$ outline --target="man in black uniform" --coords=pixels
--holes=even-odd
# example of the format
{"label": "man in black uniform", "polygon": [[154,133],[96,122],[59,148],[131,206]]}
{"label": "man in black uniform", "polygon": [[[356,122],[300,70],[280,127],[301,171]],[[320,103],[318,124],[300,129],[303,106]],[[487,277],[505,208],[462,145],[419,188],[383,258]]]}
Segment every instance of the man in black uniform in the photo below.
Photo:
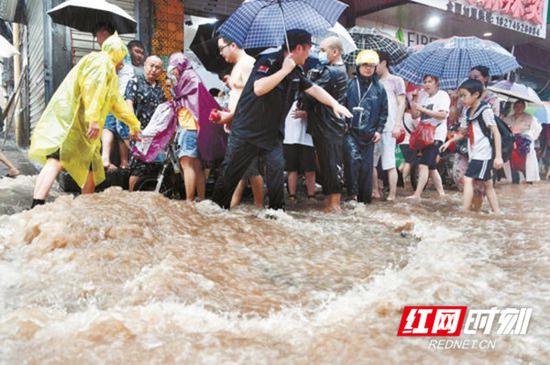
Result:
{"label": "man in black uniform", "polygon": [[306,79],[300,67],[307,59],[311,46],[311,35],[303,30],[289,30],[287,34],[290,50],[289,54],[284,45],[281,51],[263,57],[257,61],[244,89],[236,109],[232,127],[232,137],[227,149],[220,176],[217,180],[212,200],[223,208],[229,209],[232,195],[235,188],[255,156],[263,155],[266,165],[266,178],[269,200],[269,208],[281,210],[284,206],[284,162],[282,144],[284,132],[284,121],[297,94],[302,90],[324,104],[329,105],[337,115],[351,116],[350,112],[333,98],[322,88],[313,84]]}
{"label": "man in black uniform", "polygon": [[[328,211],[341,211],[340,204],[342,189],[343,171],[343,144],[346,126],[344,120],[337,115],[328,107],[307,97],[304,101],[304,107],[308,121],[308,132],[312,135],[320,164],[322,186],[325,197],[325,206]],[[341,104],[345,104],[348,79],[345,65],[341,56],[343,49],[342,42],[336,37],[329,37],[321,42],[319,58],[321,65],[308,73],[308,79],[323,88],[335,99]]]}

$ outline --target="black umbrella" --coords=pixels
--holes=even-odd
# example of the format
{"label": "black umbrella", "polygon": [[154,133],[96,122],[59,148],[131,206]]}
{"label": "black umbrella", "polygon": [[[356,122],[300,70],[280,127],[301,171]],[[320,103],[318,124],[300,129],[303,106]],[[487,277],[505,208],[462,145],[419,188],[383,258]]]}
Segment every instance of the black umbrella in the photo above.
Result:
{"label": "black umbrella", "polygon": [[136,33],[137,25],[135,20],[121,8],[106,1],[102,0],[68,0],[47,12],[55,23],[64,25],[86,32],[94,32],[98,23],[108,23],[113,25],[115,29],[119,34],[132,33]]}
{"label": "black umbrella", "polygon": [[218,46],[218,38],[215,34],[217,29],[224,21],[218,21],[214,23],[208,23],[199,25],[195,36],[190,46],[190,48],[208,71],[218,74],[224,74],[231,71],[232,65],[225,61],[220,54]]}
{"label": "black umbrella", "polygon": [[[198,26],[197,32],[190,46],[190,48],[196,55],[207,70],[214,73],[223,75],[231,71],[232,65],[224,60],[220,53],[218,46],[218,40],[219,38],[216,33],[218,28],[223,24],[223,21],[219,21],[212,23],[202,24]],[[266,49],[265,47],[260,48],[246,49],[246,52],[253,57],[257,57],[260,53]]]}

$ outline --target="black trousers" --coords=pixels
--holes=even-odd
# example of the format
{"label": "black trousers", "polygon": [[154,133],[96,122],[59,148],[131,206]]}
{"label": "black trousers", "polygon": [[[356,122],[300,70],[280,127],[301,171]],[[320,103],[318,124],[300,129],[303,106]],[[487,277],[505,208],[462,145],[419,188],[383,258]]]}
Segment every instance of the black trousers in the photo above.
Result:
{"label": "black trousers", "polygon": [[366,143],[359,143],[352,135],[347,135],[344,144],[344,166],[346,174],[346,186],[349,195],[356,195],[359,202],[367,203],[371,203],[372,199],[373,185],[373,163],[374,143],[370,142]]}
{"label": "black trousers", "polygon": [[318,158],[321,175],[321,179],[323,190],[323,195],[342,194],[342,184],[344,168],[343,163],[343,139],[330,139],[319,136],[314,136],[313,138]]}
{"label": "black trousers", "polygon": [[244,140],[231,136],[228,145],[224,160],[222,164],[220,176],[216,182],[212,198],[212,200],[223,208],[228,209],[230,208],[231,199],[235,189],[249,167],[252,161],[258,156],[262,156],[266,165],[266,179],[269,201],[269,208],[274,209],[284,209],[284,162],[282,142],[277,144],[275,148],[271,150],[266,150],[252,144]]}

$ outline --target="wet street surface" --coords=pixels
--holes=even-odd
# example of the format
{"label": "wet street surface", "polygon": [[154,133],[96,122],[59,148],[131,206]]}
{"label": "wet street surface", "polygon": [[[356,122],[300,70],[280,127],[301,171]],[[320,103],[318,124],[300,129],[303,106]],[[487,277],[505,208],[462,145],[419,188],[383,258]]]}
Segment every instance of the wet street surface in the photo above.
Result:
{"label": "wet street surface", "polygon": [[[376,202],[370,206],[346,202],[343,214],[323,214],[318,203],[300,203],[285,212],[256,211],[247,205],[227,213],[208,201],[194,204],[166,199],[154,193],[129,193],[114,187],[96,195],[75,197],[54,191],[51,203],[27,212],[34,177],[24,176],[0,181],[3,214],[0,219],[0,363],[128,363],[158,364],[169,363],[314,363],[335,364],[466,363],[548,363],[550,337],[547,324],[550,320],[550,248],[547,231],[550,184],[498,186],[503,215],[461,213],[461,194],[452,191],[446,199],[434,200],[431,194],[417,205],[400,199],[396,203]],[[428,348],[429,338],[396,337],[404,305],[462,305],[479,309],[526,306],[534,309],[527,336],[476,335],[472,338],[497,340],[495,350],[433,350]]]}

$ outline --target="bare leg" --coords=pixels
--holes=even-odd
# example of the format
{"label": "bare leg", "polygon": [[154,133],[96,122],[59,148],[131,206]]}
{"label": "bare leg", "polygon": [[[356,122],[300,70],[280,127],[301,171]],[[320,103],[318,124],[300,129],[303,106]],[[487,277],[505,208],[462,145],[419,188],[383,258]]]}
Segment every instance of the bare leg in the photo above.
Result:
{"label": "bare leg", "polygon": [[311,171],[313,172],[306,172],[305,174],[306,188],[308,197],[312,197],[315,196],[315,171]]}
{"label": "bare leg", "polygon": [[135,185],[138,182],[139,178],[138,176],[130,176],[129,181],[129,191],[132,192],[134,191]]}
{"label": "bare leg", "polygon": [[129,147],[126,141],[120,141],[119,143],[120,163],[120,168],[128,168],[129,162]]}
{"label": "bare leg", "polygon": [[33,195],[33,199],[38,199],[43,200],[47,199],[50,190],[56,178],[61,171],[62,167],[61,162],[53,158],[49,158],[37,177]]}
{"label": "bare leg", "polygon": [[16,167],[16,166],[12,164],[10,160],[3,154],[0,151],[0,162],[4,163],[8,168],[8,174],[9,176],[14,177],[20,174],[20,172]]}
{"label": "bare leg", "polygon": [[469,177],[464,176],[463,198],[463,210],[467,212],[471,210],[473,195],[474,195],[473,188],[473,179]]}
{"label": "bare leg", "polygon": [[376,166],[373,170],[373,175],[372,179],[373,183],[373,195],[372,193],[373,198],[377,199],[381,199],[380,188],[379,190],[378,172]]}
{"label": "bare leg", "polygon": [[84,194],[91,194],[95,192],[95,185],[93,177],[93,172],[89,171],[86,183],[84,185],[81,190],[81,193]]}
{"label": "bare leg", "polygon": [[430,170],[430,176],[434,185],[434,186],[440,197],[445,196],[445,193],[443,188],[442,181],[441,177],[437,169],[433,169],[435,170]]}
{"label": "bare leg", "polygon": [[289,171],[288,174],[288,191],[290,196],[296,196],[297,183],[298,179],[298,172],[296,171]]}
{"label": "bare leg", "polygon": [[205,189],[206,181],[205,174],[202,168],[202,162],[197,158],[195,158],[193,162],[194,170],[195,168],[197,194],[199,201],[201,201],[205,199]]}
{"label": "bare leg", "polygon": [[[261,175],[256,175],[258,176],[254,176],[250,177],[250,182],[253,194],[255,207],[259,208],[263,208],[263,204],[264,200],[263,195],[263,179]],[[242,197],[242,192],[241,195]]]}
{"label": "bare leg", "polygon": [[193,160],[195,159],[191,157],[183,156],[185,157],[180,158],[180,164],[182,168],[183,172],[184,181],[186,192],[186,201],[193,201],[195,196],[197,178]]}
{"label": "bare leg", "polygon": [[485,182],[486,194],[487,197],[490,205],[494,213],[499,213],[500,211],[499,205],[496,193],[493,186],[493,182],[494,181],[490,180]]}
{"label": "bare leg", "polygon": [[341,194],[330,194],[328,197],[327,203],[326,210],[332,212],[340,212],[342,211],[340,203],[341,203]]}
{"label": "bare leg", "polygon": [[239,205],[242,199],[242,196],[246,187],[246,181],[241,179],[238,184],[232,196],[231,202],[230,204],[230,208],[234,208],[235,206]]}
{"label": "bare leg", "polygon": [[388,170],[389,193],[388,197],[387,198],[388,201],[393,201],[396,199],[396,195],[398,176],[397,171],[395,168],[391,168],[393,169]]}
{"label": "bare leg", "polygon": [[402,177],[405,191],[407,188],[408,190],[407,182],[410,183],[410,190],[413,190],[412,183],[410,177],[410,173],[411,167],[410,163],[404,163],[402,166]]}
{"label": "bare leg", "polygon": [[427,183],[429,174],[429,169],[427,165],[420,164],[418,168],[419,172],[417,186],[416,190],[414,194],[408,197],[409,198],[416,199],[420,199],[422,193]]}
{"label": "bare leg", "polygon": [[474,193],[472,201],[471,210],[474,211],[478,212],[481,209],[483,201],[483,195],[479,193]]}
{"label": "bare leg", "polygon": [[113,143],[115,138],[113,133],[109,129],[104,129],[101,137],[102,147],[102,159],[103,165],[106,170],[110,170],[114,168],[114,165],[111,164],[110,157]]}

